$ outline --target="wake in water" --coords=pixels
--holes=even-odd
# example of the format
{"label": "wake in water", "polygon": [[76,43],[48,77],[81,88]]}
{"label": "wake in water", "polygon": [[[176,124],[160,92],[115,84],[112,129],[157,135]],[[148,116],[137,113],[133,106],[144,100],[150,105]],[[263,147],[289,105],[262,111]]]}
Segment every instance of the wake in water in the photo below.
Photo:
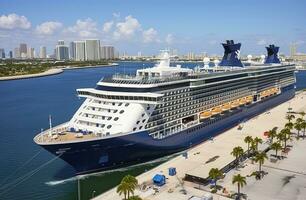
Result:
{"label": "wake in water", "polygon": [[148,165],[148,166],[153,164],[167,161],[181,154],[186,151],[182,151],[177,153],[150,161],[133,165],[121,168],[109,170],[88,174],[73,176],[73,177],[61,180],[57,180],[46,182],[45,184],[50,186],[54,186],[67,183],[69,182],[76,181],[79,179],[84,179],[88,178],[92,176],[101,176],[107,174],[117,172],[121,172],[136,169],[136,168]]}

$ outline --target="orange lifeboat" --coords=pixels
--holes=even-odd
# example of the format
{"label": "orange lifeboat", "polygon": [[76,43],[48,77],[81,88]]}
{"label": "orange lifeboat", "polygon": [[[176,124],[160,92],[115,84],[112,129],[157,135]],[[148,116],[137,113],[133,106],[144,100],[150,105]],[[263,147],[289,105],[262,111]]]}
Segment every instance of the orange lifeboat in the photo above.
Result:
{"label": "orange lifeboat", "polygon": [[208,118],[212,115],[211,111],[206,111],[201,113],[200,114],[200,118],[203,119]]}
{"label": "orange lifeboat", "polygon": [[239,106],[239,101],[236,100],[231,102],[231,107],[233,108]]}
{"label": "orange lifeboat", "polygon": [[222,112],[221,107],[214,107],[212,110],[212,114],[218,114]]}
{"label": "orange lifeboat", "polygon": [[246,100],[241,98],[239,101],[239,104],[242,105],[246,103]]}
{"label": "orange lifeboat", "polygon": [[222,106],[222,110],[225,111],[230,109],[231,108],[231,104],[229,103],[224,104]]}

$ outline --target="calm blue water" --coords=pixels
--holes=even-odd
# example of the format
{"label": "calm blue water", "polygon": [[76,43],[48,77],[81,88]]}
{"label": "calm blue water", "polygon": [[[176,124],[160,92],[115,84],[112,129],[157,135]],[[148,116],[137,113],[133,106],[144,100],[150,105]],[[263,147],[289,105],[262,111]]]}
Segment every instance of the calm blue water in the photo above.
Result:
{"label": "calm blue water", "polygon": [[[33,142],[33,137],[43,128],[48,128],[48,117],[50,113],[53,118],[53,124],[56,125],[69,120],[80,105],[83,100],[78,98],[75,92],[77,88],[94,87],[96,83],[101,77],[110,75],[116,73],[129,73],[133,74],[137,68],[152,66],[154,64],[149,62],[141,63],[125,62],[116,67],[93,68],[89,69],[70,70],[58,75],[39,78],[10,81],[0,81],[0,168],[0,199],[77,199],[77,185],[75,180],[70,178],[74,173],[72,168],[64,162],[60,160],[56,160],[46,166],[27,179],[21,177],[54,158],[54,156],[43,150]],[[138,174],[154,166],[156,164],[149,164],[149,165],[92,176],[84,178],[81,185],[84,199],[90,198],[92,194],[100,193],[116,185],[126,173]],[[297,74],[297,89],[306,88],[306,70]],[[194,67],[196,63],[184,63],[182,67]],[[37,154],[37,156],[27,163],[27,161]],[[67,180],[62,183],[61,180]]]}

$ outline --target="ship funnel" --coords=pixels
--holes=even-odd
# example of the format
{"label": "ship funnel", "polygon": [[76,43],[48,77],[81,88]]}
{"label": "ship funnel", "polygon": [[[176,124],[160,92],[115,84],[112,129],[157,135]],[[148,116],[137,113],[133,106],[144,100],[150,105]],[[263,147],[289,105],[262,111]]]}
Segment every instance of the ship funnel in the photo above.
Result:
{"label": "ship funnel", "polygon": [[267,55],[268,54],[265,61],[266,64],[275,63],[280,63],[280,61],[278,57],[278,55],[279,47],[278,47],[274,45],[268,45],[270,46],[266,47],[267,51]]}
{"label": "ship funnel", "polygon": [[234,66],[243,67],[243,65],[240,60],[240,53],[241,43],[237,43],[235,44],[233,40],[226,40],[226,43],[222,43],[222,44],[224,48],[224,55],[219,65],[220,66]]}

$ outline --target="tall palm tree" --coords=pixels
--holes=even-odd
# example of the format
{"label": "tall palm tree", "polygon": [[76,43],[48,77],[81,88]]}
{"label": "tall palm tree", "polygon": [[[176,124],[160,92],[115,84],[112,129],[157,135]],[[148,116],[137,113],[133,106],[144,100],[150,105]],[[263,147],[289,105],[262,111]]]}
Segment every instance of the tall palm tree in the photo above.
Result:
{"label": "tall palm tree", "polygon": [[232,179],[232,184],[238,183],[237,184],[238,188],[238,197],[240,197],[240,190],[245,184],[246,186],[246,177],[242,176],[239,174],[235,175],[234,175]]}
{"label": "tall palm tree", "polygon": [[231,153],[231,155],[233,155],[236,159],[237,164],[239,164],[239,158],[243,155],[244,151],[242,147],[238,146],[236,147],[234,147]]}
{"label": "tall palm tree", "polygon": [[217,180],[222,176],[222,171],[217,168],[212,168],[209,172],[209,179],[210,177],[213,181],[214,179],[214,186],[216,189],[217,184]]}
{"label": "tall palm tree", "polygon": [[253,138],[251,136],[247,136],[244,138],[244,142],[247,143],[248,148],[247,146],[247,149],[249,155],[250,147],[251,143],[253,142]]}
{"label": "tall palm tree", "polygon": [[129,185],[128,183],[121,181],[122,182],[118,185],[117,189],[117,193],[120,195],[124,194],[122,195],[124,195],[124,200],[128,199],[126,198],[127,196]]}
{"label": "tall palm tree", "polygon": [[295,118],[295,116],[291,114],[288,114],[286,117],[286,120],[287,118],[288,122],[292,122],[290,121]]}
{"label": "tall palm tree", "polygon": [[275,150],[275,155],[277,158],[278,155],[277,154],[279,150],[281,150],[282,147],[280,143],[278,142],[273,143],[271,146],[270,146],[272,150]]}
{"label": "tall palm tree", "polygon": [[279,140],[284,142],[284,148],[288,147],[287,146],[287,140],[290,139],[290,135],[291,135],[290,129],[286,128],[285,128],[281,130],[278,136],[278,138]]}
{"label": "tall palm tree", "polygon": [[263,171],[261,169],[261,168],[267,158],[268,158],[266,153],[264,152],[260,152],[262,153],[257,153],[255,157],[255,162],[258,162],[259,164],[259,172]]}
{"label": "tall palm tree", "polygon": [[277,131],[278,127],[274,127],[274,128],[268,131],[268,136],[270,139],[270,143],[273,143],[273,139],[277,136]]}
{"label": "tall palm tree", "polygon": [[126,175],[122,180],[122,182],[126,182],[128,184],[128,188],[127,193],[128,199],[130,196],[130,192],[133,196],[134,194],[134,192],[138,184],[138,183],[137,179],[133,176],[129,175]]}
{"label": "tall palm tree", "polygon": [[305,132],[306,126],[306,122],[304,119],[302,123],[301,122],[301,127],[303,130],[303,140],[305,137]]}
{"label": "tall palm tree", "polygon": [[[299,121],[297,120],[295,124],[294,123],[294,127],[297,131],[297,139],[299,139],[300,135],[299,136],[301,129],[302,131],[301,121]],[[299,119],[303,120],[301,118],[297,118]]]}
{"label": "tall palm tree", "polygon": [[254,140],[255,145],[257,152],[258,150],[258,144],[262,144],[263,142],[263,140],[261,138],[257,137],[255,137]]}

